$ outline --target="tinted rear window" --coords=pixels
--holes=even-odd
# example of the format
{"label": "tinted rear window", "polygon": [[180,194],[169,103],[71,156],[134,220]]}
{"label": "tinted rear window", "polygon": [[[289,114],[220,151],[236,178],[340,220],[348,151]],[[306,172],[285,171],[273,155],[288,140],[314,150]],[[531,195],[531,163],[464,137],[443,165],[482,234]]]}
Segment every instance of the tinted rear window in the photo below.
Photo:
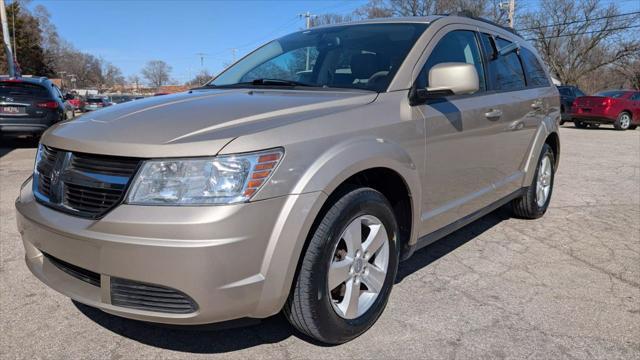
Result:
{"label": "tinted rear window", "polygon": [[605,97],[618,98],[622,97],[626,92],[624,91],[603,91],[598,93],[597,92],[596,96],[601,96]]}
{"label": "tinted rear window", "polygon": [[49,95],[48,91],[42,86],[35,84],[28,83],[22,82],[0,82],[0,96],[25,96],[44,97],[48,97]]}
{"label": "tinted rear window", "polygon": [[[525,87],[525,79],[524,72],[517,53],[513,52],[503,55],[498,56],[496,49],[494,49],[490,34],[482,34],[482,44],[485,51],[489,57],[489,62],[488,67],[493,89],[507,91],[521,89]],[[496,39],[498,49],[508,46],[512,43],[503,39]]]}
{"label": "tinted rear window", "polygon": [[521,48],[520,53],[522,59],[526,70],[527,77],[528,83],[527,85],[531,87],[548,86],[550,85],[543,67],[542,66],[535,55],[529,50],[525,48]]}
{"label": "tinted rear window", "polygon": [[88,103],[102,103],[103,101],[102,99],[98,98],[89,98],[85,101]]}
{"label": "tinted rear window", "polygon": [[562,87],[558,87],[560,94],[567,96],[574,96],[569,88]]}

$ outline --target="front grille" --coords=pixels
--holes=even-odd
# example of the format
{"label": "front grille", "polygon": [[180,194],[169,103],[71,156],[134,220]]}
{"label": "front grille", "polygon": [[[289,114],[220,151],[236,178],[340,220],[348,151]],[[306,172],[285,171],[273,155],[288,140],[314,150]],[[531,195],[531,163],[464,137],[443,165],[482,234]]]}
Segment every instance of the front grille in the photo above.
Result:
{"label": "front grille", "polygon": [[167,313],[184,314],[195,312],[197,308],[195,301],[185,294],[177,290],[162,286],[143,283],[112,277],[111,280],[111,303],[113,305],[142,310]]}
{"label": "front grille", "polygon": [[91,271],[68,263],[62,260],[56,258],[46,253],[42,254],[55,266],[59,269],[72,276],[80,280],[95,286],[100,286],[100,274]]}
{"label": "front grille", "polygon": [[71,152],[55,149],[45,146],[41,146],[38,161],[34,175],[34,192],[38,200],[42,203],[53,208],[81,217],[94,219],[102,216],[118,204],[122,199],[131,179],[135,173],[141,160],[136,158],[118,157]]}

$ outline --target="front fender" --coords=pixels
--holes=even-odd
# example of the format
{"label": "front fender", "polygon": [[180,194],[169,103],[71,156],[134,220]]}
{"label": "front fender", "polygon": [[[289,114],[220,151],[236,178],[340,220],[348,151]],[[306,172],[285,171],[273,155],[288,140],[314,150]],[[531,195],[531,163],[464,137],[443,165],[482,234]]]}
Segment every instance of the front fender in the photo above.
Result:
{"label": "front fender", "polygon": [[[293,188],[286,204],[279,216],[269,240],[268,250],[263,261],[262,270],[266,281],[260,303],[253,315],[257,317],[268,316],[280,310],[285,302],[295,275],[296,268],[299,261],[312,224],[331,194],[335,190],[348,178],[364,170],[375,168],[384,168],[392,170],[399,174],[404,180],[410,193],[412,212],[412,231],[409,244],[415,244],[417,237],[417,222],[420,218],[420,203],[421,189],[417,167],[409,155],[397,144],[377,138],[361,137],[336,144],[320,154],[307,168],[298,179]],[[281,172],[293,170],[285,167]]]}

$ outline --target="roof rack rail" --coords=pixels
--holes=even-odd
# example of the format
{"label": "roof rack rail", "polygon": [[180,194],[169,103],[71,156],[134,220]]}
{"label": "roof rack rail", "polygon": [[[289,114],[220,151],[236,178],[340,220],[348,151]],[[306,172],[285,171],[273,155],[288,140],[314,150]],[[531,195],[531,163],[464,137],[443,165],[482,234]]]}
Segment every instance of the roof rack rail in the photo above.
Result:
{"label": "roof rack rail", "polygon": [[498,27],[511,33],[517,36],[522,37],[515,29],[499,24],[493,21],[489,20],[485,18],[475,16],[469,11],[458,11],[456,12],[441,14],[443,16],[456,16],[465,17],[479,21]]}

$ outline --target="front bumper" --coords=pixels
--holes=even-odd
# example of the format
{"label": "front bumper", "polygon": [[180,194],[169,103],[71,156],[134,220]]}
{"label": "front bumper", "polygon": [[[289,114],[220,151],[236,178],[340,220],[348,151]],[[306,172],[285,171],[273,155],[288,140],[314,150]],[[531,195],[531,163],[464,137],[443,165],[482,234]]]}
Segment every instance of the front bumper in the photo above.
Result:
{"label": "front bumper", "polygon": [[[286,300],[301,249],[314,217],[326,197],[320,192],[279,197],[250,203],[222,206],[184,207],[163,207],[120,205],[100,220],[88,220],[68,215],[48,208],[34,201],[30,180],[24,185],[16,202],[18,228],[24,242],[26,263],[35,276],[54,289],[78,301],[114,314],[139,320],[175,324],[204,324],[248,317],[263,318],[277,313]],[[117,306],[111,303],[110,282],[114,277],[176,289],[192,298],[197,304],[197,311],[185,314],[174,314]],[[92,285],[61,270],[44,253],[73,265],[99,274],[100,286]]]}

